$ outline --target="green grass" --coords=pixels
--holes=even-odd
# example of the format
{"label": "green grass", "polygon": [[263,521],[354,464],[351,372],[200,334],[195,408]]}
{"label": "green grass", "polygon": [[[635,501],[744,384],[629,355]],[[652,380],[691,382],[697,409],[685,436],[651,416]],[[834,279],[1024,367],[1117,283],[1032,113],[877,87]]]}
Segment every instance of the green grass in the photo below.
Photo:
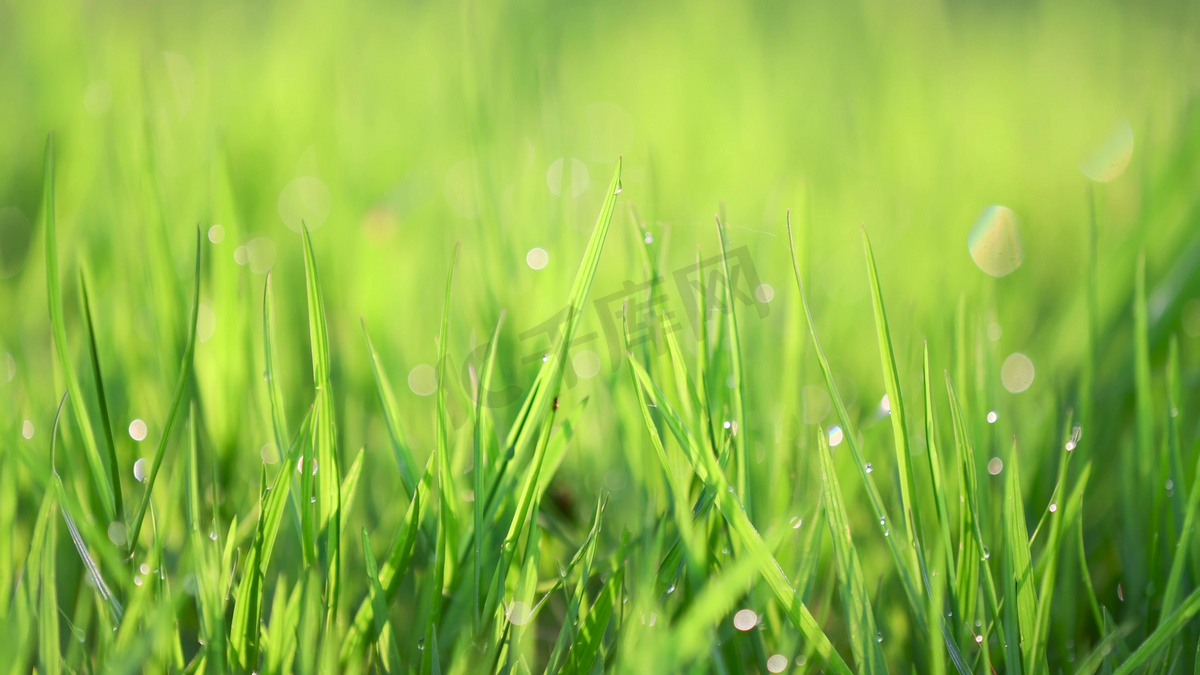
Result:
{"label": "green grass", "polygon": [[[1019,5],[510,2],[96,6],[65,0],[46,7],[0,2],[0,531],[0,673],[850,673],[1195,673],[1200,667],[1200,239],[1200,122],[1196,12],[1171,2]],[[966,236],[981,211],[996,203],[1016,212],[1024,262],[1008,276],[992,278],[973,263]],[[1110,183],[1089,181],[1076,166],[1124,118],[1135,134],[1130,166]],[[1013,353],[1036,365],[1028,388],[1014,385]]]}

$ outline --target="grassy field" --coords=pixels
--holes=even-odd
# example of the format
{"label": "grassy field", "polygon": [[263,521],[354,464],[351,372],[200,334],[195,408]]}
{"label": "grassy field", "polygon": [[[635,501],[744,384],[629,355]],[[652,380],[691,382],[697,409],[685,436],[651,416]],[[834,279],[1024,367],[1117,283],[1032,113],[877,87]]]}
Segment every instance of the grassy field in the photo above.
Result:
{"label": "grassy field", "polygon": [[1200,81],[1200,13],[1186,2],[935,3],[577,2],[26,3],[0,0],[0,640],[0,672],[409,673],[1200,673]]}

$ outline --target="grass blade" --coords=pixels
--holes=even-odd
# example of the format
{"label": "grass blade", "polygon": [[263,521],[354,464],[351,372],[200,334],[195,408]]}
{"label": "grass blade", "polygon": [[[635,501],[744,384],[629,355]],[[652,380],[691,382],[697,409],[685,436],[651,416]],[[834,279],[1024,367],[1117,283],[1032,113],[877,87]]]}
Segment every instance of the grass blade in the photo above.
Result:
{"label": "grass blade", "polygon": [[[891,522],[877,487],[866,470],[855,427],[852,423],[833,378],[832,372],[817,335],[813,317],[799,272],[799,265],[796,255],[789,213],[788,231],[794,274],[809,328],[813,346],[834,408],[864,485],[875,517],[880,522],[882,530],[886,530]],[[925,616],[926,608],[914,582],[909,564],[903,559],[894,538],[885,536],[885,541],[903,586],[909,605],[912,619],[922,634],[926,632]]]}
{"label": "grass blade", "polygon": [[[111,423],[106,392],[100,365],[86,276],[81,264],[78,279],[79,293],[88,336],[87,345],[95,383],[102,429],[104,435],[107,465],[109,470],[109,480],[114,496],[115,513],[121,518],[125,517],[119,467],[116,455],[114,436]],[[83,400],[77,399],[80,406]]]}
{"label": "grass blade", "polygon": [[485,423],[485,399],[489,392],[498,348],[500,332],[506,313],[502,311],[489,343],[486,357],[475,393],[475,419],[473,431],[473,487],[475,498],[473,505],[474,529],[473,537],[474,549],[474,578],[473,597],[475,628],[478,633],[480,624],[483,598],[483,583],[482,579],[485,502],[486,463],[485,456],[485,434],[488,427]]}
{"label": "grass blade", "polygon": [[876,639],[877,631],[865,580],[851,534],[849,521],[838,480],[833,465],[825,429],[819,429],[818,450],[822,487],[823,501],[834,552],[834,564],[839,584],[854,660],[860,672],[869,673],[887,673],[888,669],[879,643]]}
{"label": "grass blade", "polygon": [[361,323],[378,396],[402,483],[407,495],[411,499],[418,479],[416,472],[416,463],[400,421],[399,409],[392,389],[384,372],[378,355],[371,340],[364,318]]}
{"label": "grass blade", "polygon": [[915,492],[914,475],[908,441],[908,430],[906,410],[900,385],[889,325],[883,300],[876,264],[868,235],[864,226],[861,231],[867,262],[876,329],[884,375],[885,388],[888,399],[899,475],[901,506],[904,518],[906,541],[912,544],[912,567],[916,568],[916,552],[919,540],[916,525],[920,520],[918,504],[913,497]]}
{"label": "grass blade", "polygon": [[45,241],[47,292],[55,351],[66,382],[68,394],[76,404],[71,407],[83,439],[84,452],[96,492],[109,522],[116,522],[120,516],[116,504],[115,492],[111,479],[113,468],[107,467],[99,452],[94,432],[78,378],[70,357],[66,333],[57,257],[56,180],[56,169],[53,136],[49,136],[46,143],[43,180],[42,213]]}
{"label": "grass blade", "polygon": [[340,531],[342,503],[340,462],[338,456],[327,324],[314,252],[307,227],[302,227],[310,337],[313,366],[313,380],[318,393],[313,422],[313,443],[318,479],[316,527],[323,541],[326,573],[326,600],[325,638],[336,640],[336,618],[339,602],[341,567]]}
{"label": "grass blade", "polygon": [[1015,437],[1006,470],[1004,522],[1005,532],[1006,603],[1011,608],[1015,599],[1016,614],[1023,654],[1025,671],[1032,674],[1036,671],[1038,657],[1034,650],[1036,639],[1037,600],[1029,547],[1029,534],[1026,523],[1020,485],[1020,474]]}
{"label": "grass blade", "polygon": [[194,281],[188,336],[175,388],[172,402],[152,464],[146,478],[146,487],[129,531],[128,544],[130,555],[134,552],[146,511],[149,505],[155,482],[162,463],[173,426],[183,400],[192,368],[195,348],[197,319],[199,307],[200,274],[201,266],[201,234],[198,227],[196,233],[196,249]]}
{"label": "grass blade", "polygon": [[849,669],[809,611],[764,541],[750,521],[711,452],[702,449],[650,378],[642,365],[633,359],[628,358],[640,386],[684,447],[695,472],[715,497],[718,509],[745,550],[745,554],[755,561],[764,579],[796,628],[801,632],[831,669],[840,673],[850,673]]}
{"label": "grass blade", "polygon": [[369,584],[369,597],[373,610],[377,649],[385,672],[390,674],[401,672],[401,662],[389,616],[386,596],[379,579],[377,563],[372,551],[369,536],[364,527],[361,532],[365,569]]}
{"label": "grass blade", "polygon": [[1129,675],[1135,672],[1149,661],[1161,655],[1170,648],[1172,641],[1200,609],[1200,588],[1197,588],[1181,602],[1178,608],[1165,620],[1155,630],[1116,670],[1115,675]]}

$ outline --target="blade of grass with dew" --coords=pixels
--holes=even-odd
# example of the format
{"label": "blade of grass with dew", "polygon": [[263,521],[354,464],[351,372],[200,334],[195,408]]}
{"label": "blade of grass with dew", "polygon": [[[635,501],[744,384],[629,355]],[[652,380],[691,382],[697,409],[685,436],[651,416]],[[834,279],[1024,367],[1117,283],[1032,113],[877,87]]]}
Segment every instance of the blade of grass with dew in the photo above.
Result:
{"label": "blade of grass with dew", "polygon": [[1178,608],[1165,620],[1161,622],[1151,635],[1116,669],[1115,675],[1129,675],[1137,671],[1150,660],[1159,656],[1171,647],[1172,641],[1200,609],[1200,587],[1179,603]]}
{"label": "blade of grass with dew", "polygon": [[77,403],[71,407],[82,437],[84,452],[96,492],[109,522],[114,522],[121,518],[116,506],[115,490],[111,480],[112,474],[100,454],[89,414],[82,395],[82,389],[70,356],[66,333],[58,267],[57,240],[56,166],[53,135],[47,137],[45,152],[42,197],[41,207],[45,241],[45,260],[47,279],[47,294],[55,352],[66,383],[68,394]]}
{"label": "blade of grass with dew", "polygon": [[[81,307],[87,332],[87,345],[95,385],[104,440],[110,482],[114,497],[115,512],[120,520],[125,518],[124,506],[119,467],[116,455],[114,436],[112,429],[106,392],[100,364],[97,345],[84,264],[80,263],[78,278],[78,285]],[[79,405],[83,405],[82,399],[77,399]]]}
{"label": "blade of grass with dew", "polygon": [[576,332],[595,275],[614,211],[617,197],[621,190],[621,163],[619,159],[602,206],[568,296],[567,316],[551,358],[543,362],[534,383],[511,428],[505,443],[508,452],[519,455],[540,431],[540,421],[558,395],[562,379],[563,362]]}
{"label": "blade of grass with dew", "polygon": [[[1006,600],[1011,608],[1014,599],[1025,673],[1036,673],[1038,657],[1034,650],[1036,642],[1037,600],[1029,547],[1029,535],[1024,514],[1024,503],[1021,496],[1020,477],[1017,445],[1014,437],[1010,455],[1005,484],[1005,502],[1004,517],[1006,576],[1006,589],[1012,589],[1012,595],[1006,592]],[[1015,671],[1016,665],[1009,661],[1008,666]],[[1010,646],[1013,640],[1009,637]]]}
{"label": "blade of grass with dew", "polygon": [[501,547],[500,559],[494,575],[495,582],[491,584],[488,598],[484,606],[483,616],[492,616],[499,605],[505,586],[505,579],[515,557],[521,533],[527,524],[532,525],[534,521],[535,493],[555,415],[557,409],[552,409],[548,418],[543,420],[541,432],[534,449],[534,455],[523,486],[520,492],[514,513]]}
{"label": "blade of grass with dew", "polygon": [[[813,347],[816,354],[829,395],[865,487],[875,517],[881,524],[881,528],[886,530],[891,522],[877,487],[866,470],[855,427],[852,423],[833,378],[832,372],[817,335],[813,317],[799,272],[799,265],[796,256],[790,220],[787,225],[794,275],[809,328]],[[925,604],[918,593],[908,564],[902,556],[894,538],[885,537],[885,542],[900,578],[908,602],[912,620],[917,626],[920,633],[924,634],[927,630],[925,623]]]}
{"label": "blade of grass with dew", "polygon": [[377,563],[372,551],[369,537],[365,526],[361,533],[366,576],[369,583],[369,597],[373,610],[377,650],[384,671],[390,674],[400,672],[402,667],[389,615],[385,593],[380,583]]}
{"label": "blade of grass with dew", "polygon": [[[1062,508],[1055,509],[1050,518],[1050,529],[1045,546],[1034,569],[1036,574],[1040,569],[1040,581],[1037,592],[1038,599],[1032,653],[1045,654],[1048,647],[1052,606],[1059,565],[1060,553],[1065,530],[1080,515],[1083,494],[1090,478],[1091,464],[1089,460],[1081,471],[1070,494],[1066,498]],[[1058,500],[1064,492],[1069,459],[1073,452],[1063,449],[1058,480],[1052,498]],[[1068,417],[1064,442],[1069,444],[1072,432],[1072,419]]]}
{"label": "blade of grass with dew", "polygon": [[744,375],[735,305],[733,301],[733,283],[728,261],[724,229],[718,216],[716,222],[724,276],[725,301],[727,310],[727,329],[730,342],[729,349],[731,374],[734,380],[732,391],[732,423],[737,425],[736,431],[732,434],[734,443],[735,479],[735,488],[744,505],[748,517],[753,521],[754,511],[753,506],[754,496],[750,489],[750,468],[746,448],[746,435],[748,431],[744,411]]}
{"label": "blade of grass with dew", "polygon": [[855,662],[860,672],[869,673],[887,673],[888,669],[879,643],[874,616],[863,573],[851,534],[849,521],[824,429],[818,427],[818,450],[824,508],[827,515],[826,519],[833,546],[835,570],[838,578],[850,643]]}
{"label": "blade of grass with dew", "polygon": [[[575,632],[574,628],[579,620],[580,606],[586,593],[586,588],[591,576],[591,571],[594,560],[598,537],[591,537],[583,557],[582,570],[574,591],[568,597],[566,613],[561,625],[555,645],[551,652],[544,672],[550,675],[558,673],[566,664],[565,659],[569,649],[573,650]],[[602,496],[598,499],[593,521],[592,530],[598,534],[600,530],[604,511],[608,500]]]}
{"label": "blade of grass with dew", "polygon": [[[980,576],[984,582],[987,603],[993,613],[1009,667],[1014,669],[1019,667],[1021,661],[1017,652],[1018,646],[1011,641],[999,611],[999,600],[993,575],[989,564],[990,554],[983,540],[978,494],[979,490],[976,469],[975,455],[965,417],[956,389],[949,373],[945,373],[947,392],[950,404],[959,470],[959,479],[961,495],[959,552],[956,595],[959,605],[961,621],[969,623],[976,610]],[[1023,539],[1023,545],[1028,548],[1028,534]]]}
{"label": "blade of grass with dew", "polygon": [[400,421],[399,409],[392,389],[382,368],[378,354],[375,349],[367,328],[364,318],[361,323],[378,397],[388,431],[394,456],[406,494],[411,499],[418,479],[416,475],[416,463]]}
{"label": "blade of grass with dew", "polygon": [[746,555],[755,560],[764,579],[796,628],[801,632],[831,669],[840,673],[849,673],[849,669],[810,612],[757,531],[749,520],[725,478],[724,474],[712,453],[701,448],[695,438],[688,431],[640,363],[630,357],[628,361],[634,370],[639,385],[667,423],[685,451],[694,471],[715,497],[718,509],[746,551]]}
{"label": "blade of grass with dew", "polygon": [[[1200,513],[1200,453],[1197,453],[1197,463],[1192,485],[1189,491],[1182,524],[1171,561],[1168,577],[1162,600],[1162,607],[1159,619],[1160,624],[1174,610],[1180,594],[1188,557],[1195,556],[1195,537],[1197,517]],[[1168,404],[1171,417],[1168,422],[1168,432],[1177,447],[1173,454],[1178,454],[1178,435],[1176,429],[1176,422],[1179,403],[1178,388],[1178,363],[1177,343],[1172,339],[1171,364],[1168,371],[1171,384],[1168,388]],[[1182,460],[1179,460],[1180,467],[1179,474],[1181,483],[1183,483]],[[1195,557],[1193,561],[1194,572],[1199,572],[1200,568],[1195,568]]]}
{"label": "blade of grass with dew", "polygon": [[326,563],[326,581],[325,600],[326,604],[325,635],[327,640],[336,635],[337,613],[340,597],[341,563],[340,533],[342,504],[340,463],[338,455],[327,322],[312,242],[307,227],[302,225],[302,233],[314,385],[319,393],[313,420],[312,435],[318,471],[317,517],[316,526],[323,540]]}
{"label": "blade of grass with dew", "polygon": [[624,568],[619,566],[608,579],[582,623],[575,637],[564,672],[585,675],[591,672],[604,641],[604,637],[619,599],[624,578]]}
{"label": "blade of grass with dew", "polygon": [[942,462],[937,449],[937,432],[932,395],[932,382],[928,344],[926,341],[923,346],[923,386],[925,413],[924,422],[928,460],[938,523],[942,541],[942,549],[946,558],[946,567],[948,583],[952,589],[956,584],[955,567],[953,557],[953,542],[950,531],[950,520],[946,503],[946,484],[943,474]]}
{"label": "blade of grass with dew", "polygon": [[909,451],[907,418],[891,336],[873,251],[864,226],[861,233],[867,264],[876,329],[892,426],[899,477],[901,503],[906,541],[913,551],[911,565],[914,570],[917,566],[915,558],[918,544],[918,535],[916,524],[920,522],[918,503],[913,496],[916,492],[911,456]]}
{"label": "blade of grass with dew", "polygon": [[220,574],[210,553],[211,541],[202,534],[200,524],[201,516],[199,478],[199,433],[196,406],[192,403],[188,422],[189,436],[188,450],[187,505],[186,513],[193,559],[193,568],[200,625],[199,637],[206,642],[200,651],[210,657],[206,660],[217,673],[225,672],[224,625],[225,608],[220,596],[219,581]]}
{"label": "blade of grass with dew", "polygon": [[194,281],[189,323],[188,336],[175,386],[171,405],[150,470],[146,475],[145,486],[142,498],[129,530],[128,550],[131,557],[135,550],[145,514],[148,507],[158,473],[163,461],[172,430],[187,389],[188,380],[191,373],[196,342],[196,330],[199,307],[199,301],[201,262],[201,233],[198,226],[196,232],[196,247]]}

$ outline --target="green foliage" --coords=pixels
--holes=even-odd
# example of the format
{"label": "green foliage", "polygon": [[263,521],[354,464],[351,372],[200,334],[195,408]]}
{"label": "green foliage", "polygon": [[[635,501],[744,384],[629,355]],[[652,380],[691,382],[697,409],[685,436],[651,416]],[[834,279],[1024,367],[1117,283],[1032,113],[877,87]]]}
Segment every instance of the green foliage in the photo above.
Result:
{"label": "green foliage", "polygon": [[[1200,253],[1200,115],[1194,43],[1200,15],[1169,3],[1009,6],[770,3],[280,3],[97,5],[68,1],[0,4],[0,464],[0,673],[715,673],[1200,673]],[[1000,201],[1019,216],[1013,231],[968,235],[982,210],[985,231]],[[1017,269],[989,277],[979,242],[1021,246],[998,252]]]}

